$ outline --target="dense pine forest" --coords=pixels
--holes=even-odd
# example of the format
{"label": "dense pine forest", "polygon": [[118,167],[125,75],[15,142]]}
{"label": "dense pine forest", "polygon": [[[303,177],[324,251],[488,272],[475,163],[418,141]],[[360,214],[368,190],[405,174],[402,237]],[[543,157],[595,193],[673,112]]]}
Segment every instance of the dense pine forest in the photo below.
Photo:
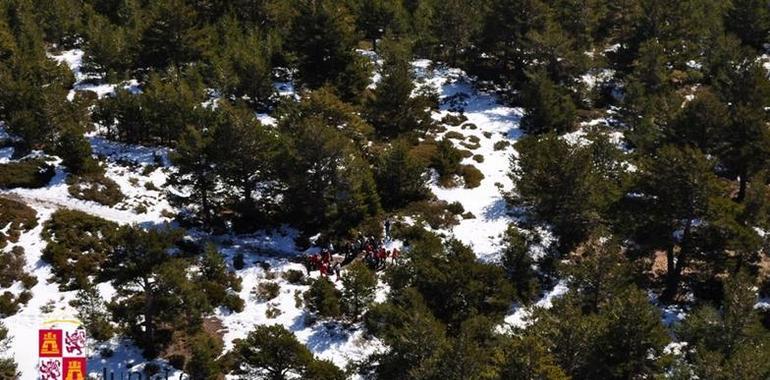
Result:
{"label": "dense pine forest", "polygon": [[78,318],[87,332],[89,375],[140,373],[144,378],[225,379],[522,379],[770,379],[770,213],[770,1],[751,0],[1,0],[0,5],[0,380],[38,379],[37,330],[47,319]]}

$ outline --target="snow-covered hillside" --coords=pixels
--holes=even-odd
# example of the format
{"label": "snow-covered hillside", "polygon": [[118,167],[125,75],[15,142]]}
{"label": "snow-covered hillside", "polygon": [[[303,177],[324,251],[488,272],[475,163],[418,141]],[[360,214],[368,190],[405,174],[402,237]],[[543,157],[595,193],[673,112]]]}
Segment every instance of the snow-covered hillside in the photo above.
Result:
{"label": "snow-covered hillside", "polygon": [[[73,198],[67,191],[66,172],[57,163],[56,174],[48,186],[38,189],[18,189],[1,192],[0,196],[21,200],[38,212],[38,227],[21,235],[18,245],[25,248],[28,269],[39,281],[32,289],[33,298],[19,313],[4,320],[13,337],[12,352],[18,361],[24,379],[36,379],[37,329],[47,320],[72,317],[75,311],[67,305],[75,292],[60,292],[56,284],[48,283],[51,268],[39,259],[45,243],[40,236],[42,225],[57,208],[74,209],[122,224],[137,224],[148,228],[170,222],[169,215],[176,211],[169,203],[164,190],[171,167],[167,148],[149,148],[112,142],[96,133],[89,136],[94,153],[104,158],[107,165],[107,176],[118,184],[127,198],[112,207]],[[474,216],[463,220],[444,233],[470,245],[482,260],[497,260],[502,235],[511,220],[502,194],[513,186],[507,175],[513,150],[512,145],[521,134],[518,128],[522,110],[501,105],[495,95],[477,90],[472,79],[459,70],[434,65],[428,60],[418,60],[412,64],[419,82],[429,84],[437,90],[442,101],[441,110],[432,116],[439,121],[449,114],[466,116],[467,121],[461,125],[444,124],[445,130],[434,137],[439,138],[451,132],[462,134],[464,138],[452,140],[459,148],[462,141],[476,141],[471,153],[483,159],[466,158],[463,163],[475,165],[485,177],[476,188],[441,187],[434,178],[430,187],[440,200],[459,203]],[[232,348],[234,340],[244,338],[255,324],[281,324],[291,331],[318,357],[331,360],[342,367],[385,347],[375,339],[366,335],[360,325],[347,326],[327,323],[307,324],[308,313],[296,305],[296,297],[308,287],[289,283],[279,275],[289,269],[303,270],[301,265],[290,262],[291,257],[299,254],[293,240],[298,232],[285,227],[282,231],[212,237],[231,264],[233,255],[240,253],[246,257],[246,267],[235,271],[244,283],[240,295],[246,302],[245,310],[238,313],[221,310],[214,315],[220,321],[226,350]],[[138,350],[128,341],[116,339],[92,349],[89,362],[91,374],[101,373],[102,368],[119,371],[129,368],[142,369],[143,360]],[[82,51],[72,49],[51,57],[70,66],[79,81],[74,90],[91,90],[102,96],[113,91],[117,85],[89,85],[81,82],[88,79],[80,71]],[[279,296],[267,302],[258,301],[253,290],[267,277],[281,286]],[[107,282],[99,286],[102,296],[109,300],[115,292]],[[381,281],[376,299],[383,300],[388,290]],[[400,247],[400,241],[391,241],[387,248]],[[275,121],[268,115],[259,115],[267,123]],[[134,81],[119,85],[136,89]],[[283,84],[281,91],[286,92],[290,85]],[[51,303],[56,304],[54,308],[44,307]],[[201,231],[189,231],[200,236]]]}

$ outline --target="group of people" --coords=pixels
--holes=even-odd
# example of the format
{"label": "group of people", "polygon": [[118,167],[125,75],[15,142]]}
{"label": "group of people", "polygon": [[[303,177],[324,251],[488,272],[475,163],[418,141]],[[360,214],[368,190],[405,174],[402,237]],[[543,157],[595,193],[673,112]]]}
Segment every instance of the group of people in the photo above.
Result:
{"label": "group of people", "polygon": [[389,249],[386,248],[383,241],[370,236],[366,237],[361,237],[352,242],[346,242],[340,248],[335,250],[334,246],[331,243],[327,248],[323,248],[319,253],[308,256],[306,256],[304,262],[308,273],[315,270],[319,270],[322,276],[326,276],[335,275],[339,278],[342,266],[346,265],[360,256],[362,256],[365,263],[373,270],[380,270],[384,268],[390,258],[393,263],[400,257],[400,253],[397,248]]}

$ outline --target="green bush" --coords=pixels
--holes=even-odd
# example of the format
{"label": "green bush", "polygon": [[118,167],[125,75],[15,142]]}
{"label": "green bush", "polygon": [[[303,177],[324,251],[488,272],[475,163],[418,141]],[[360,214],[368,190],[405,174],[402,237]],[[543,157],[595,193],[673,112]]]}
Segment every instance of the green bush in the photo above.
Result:
{"label": "green bush", "polygon": [[0,231],[0,248],[6,247],[7,242],[14,242],[18,241],[19,235],[24,232],[33,229],[37,224],[37,215],[36,211],[23,203],[5,198],[0,198],[0,224],[6,231]]}
{"label": "green bush", "polygon": [[54,167],[48,164],[42,159],[28,159],[0,165],[0,189],[25,188],[39,188],[44,187],[48,184],[55,173]]}
{"label": "green bush", "polygon": [[259,282],[255,291],[255,295],[258,301],[265,302],[271,300],[275,298],[279,295],[280,289],[280,285],[274,282],[270,281]]}
{"label": "green bush", "polygon": [[402,210],[401,215],[414,217],[420,221],[427,223],[430,227],[435,229],[448,227],[457,223],[452,213],[447,208],[446,202],[424,201],[412,203]]}
{"label": "green bush", "polygon": [[442,123],[447,124],[451,126],[459,126],[464,123],[467,119],[466,115],[460,114],[456,115],[450,114],[445,115],[441,120]]}
{"label": "green bush", "polygon": [[497,151],[503,150],[509,147],[510,146],[510,142],[507,140],[502,140],[495,142],[493,146],[494,150]]}
{"label": "green bush", "polygon": [[459,215],[465,212],[463,205],[459,202],[453,202],[449,204],[448,204],[446,208],[448,211],[455,215]]}
{"label": "green bush", "polygon": [[484,161],[484,156],[480,154],[477,154],[472,157],[473,160],[479,163],[483,163]]}
{"label": "green bush", "polygon": [[462,174],[465,184],[465,188],[474,188],[479,186],[484,177],[483,173],[473,165],[465,165],[462,169]]}
{"label": "green bush", "polygon": [[452,139],[463,140],[466,138],[465,137],[462,133],[455,131],[448,131],[444,136],[445,138]]}
{"label": "green bush", "polygon": [[10,252],[4,252],[0,251],[0,287],[5,288],[11,287],[15,282],[20,281],[25,277],[25,273],[24,268],[26,264],[26,261],[23,250],[17,250],[15,249]]}
{"label": "green bush", "polygon": [[45,224],[42,235],[47,244],[42,253],[42,259],[52,265],[53,279],[58,282],[63,289],[76,289],[81,288],[89,284],[89,277],[99,274],[101,266],[107,259],[108,255],[119,239],[119,226],[115,223],[78,211],[62,209],[55,212]]}
{"label": "green bush", "polygon": [[325,318],[338,318],[342,313],[340,301],[341,293],[334,285],[331,281],[324,277],[314,280],[308,290],[303,295],[306,307],[310,312],[315,313],[318,317]]}
{"label": "green bush", "polygon": [[67,179],[68,191],[72,196],[78,199],[92,201],[99,203],[106,206],[113,206],[124,199],[124,195],[120,190],[119,186],[112,180],[106,177],[102,174],[90,174],[82,176],[72,176]]}
{"label": "green bush", "polygon": [[285,280],[291,284],[296,285],[301,285],[305,284],[305,275],[301,270],[290,269],[284,272],[282,276]]}

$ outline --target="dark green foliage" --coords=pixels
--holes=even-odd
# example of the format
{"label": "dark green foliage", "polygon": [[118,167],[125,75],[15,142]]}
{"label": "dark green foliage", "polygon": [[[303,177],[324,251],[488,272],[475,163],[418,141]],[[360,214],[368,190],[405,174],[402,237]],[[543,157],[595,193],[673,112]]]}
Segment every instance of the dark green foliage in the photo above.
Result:
{"label": "dark green foliage", "polygon": [[196,207],[194,214],[207,225],[211,225],[213,221],[213,210],[217,207],[218,195],[215,193],[217,189],[215,165],[215,157],[220,154],[215,148],[210,130],[201,131],[194,127],[190,126],[182,134],[176,150],[171,157],[172,162],[178,167],[177,173],[169,180],[174,185],[189,189],[188,195],[178,201]]}
{"label": "dark green foliage", "polygon": [[423,94],[412,97],[415,85],[413,76],[411,72],[409,49],[402,43],[387,40],[384,44],[385,54],[385,62],[382,69],[382,77],[373,93],[373,97],[367,104],[367,118],[377,130],[379,135],[387,137],[393,137],[403,133],[425,131],[432,125],[429,109],[436,108],[437,104],[431,104],[431,96]]}
{"label": "dark green foliage", "polygon": [[454,240],[444,244],[435,236],[428,235],[412,243],[408,264],[393,269],[389,281],[392,291],[396,294],[410,287],[420,292],[425,299],[426,304],[436,317],[455,331],[465,320],[478,315],[484,316],[494,320],[501,317],[509,308],[514,296],[514,290],[505,277],[504,271],[498,266],[478,262],[471,249]]}
{"label": "dark green foliage", "polygon": [[570,144],[557,136],[549,134],[543,137],[528,137],[515,144],[520,156],[512,162],[511,178],[516,185],[516,192],[513,196],[513,203],[527,208],[527,213],[535,222],[544,222],[552,225],[559,240],[560,249],[567,251],[583,240],[603,222],[603,215],[607,215],[612,205],[618,201],[622,195],[624,172],[621,165],[621,152],[604,137],[598,135],[595,142],[587,146]]}
{"label": "dark green foliage", "polygon": [[[668,264],[665,298],[669,300],[676,295],[683,271],[693,259],[704,258],[714,262],[720,260],[721,251],[729,242],[731,233],[740,233],[745,237],[754,234],[749,231],[747,236],[740,225],[729,221],[735,219],[736,205],[721,197],[725,195],[725,190],[713,172],[713,165],[700,151],[690,148],[676,148],[672,146],[667,146],[658,150],[657,155],[641,162],[638,189],[645,197],[637,199],[629,198],[630,205],[624,206],[635,226],[635,240],[651,248],[663,249],[667,252]],[[638,206],[646,210],[644,214],[637,217],[632,216]],[[676,231],[680,231],[680,236],[675,236]]]}
{"label": "dark green foliage", "polygon": [[206,30],[197,25],[200,21],[194,8],[184,1],[180,0],[160,0],[152,3],[152,7],[148,11],[146,15],[150,20],[143,32],[139,43],[141,47],[137,58],[139,67],[152,68],[162,70],[169,67],[179,70],[183,64],[193,61],[199,58],[204,47]]}
{"label": "dark green foliage", "polygon": [[343,290],[341,294],[342,309],[344,314],[355,323],[366,309],[374,300],[374,294],[377,283],[377,279],[375,273],[366,266],[363,261],[358,261],[348,266],[345,272],[342,276],[342,282]]}
{"label": "dark green foliage", "polygon": [[26,232],[37,226],[37,212],[25,204],[20,202],[5,198],[0,198],[0,225],[7,226],[5,232],[0,232],[0,248],[4,248],[8,242],[17,242],[21,233]]}
{"label": "dark green foliage", "polygon": [[374,178],[368,164],[355,149],[350,140],[341,133],[327,125],[323,120],[314,117],[302,120],[290,137],[289,142],[290,165],[284,168],[285,181],[289,185],[286,194],[292,220],[297,224],[312,230],[322,228],[336,234],[343,234],[357,226],[367,218],[378,214],[381,209]]}
{"label": "dark green foliage", "polygon": [[353,51],[358,37],[355,28],[355,19],[344,4],[331,0],[309,1],[297,1],[297,16],[294,22],[287,47],[296,54],[300,82],[311,88],[318,88],[329,83],[341,98],[347,100],[354,100],[367,85],[369,81],[369,65],[365,58],[358,55]]}
{"label": "dark green foliage", "polygon": [[344,378],[341,371],[335,367],[332,363],[315,359],[307,347],[300,343],[292,333],[279,325],[260,325],[248,334],[247,338],[237,343],[234,352],[236,365],[233,373],[254,379],[283,380],[298,376],[303,378],[324,379],[334,380]]}
{"label": "dark green foliage", "polygon": [[725,22],[726,29],[734,33],[741,39],[743,43],[757,49],[763,49],[768,40],[768,34],[770,31],[770,10],[763,1],[751,0],[737,0],[730,2]]}
{"label": "dark green foliage", "polygon": [[438,172],[442,184],[447,185],[451,184],[452,176],[461,173],[461,169],[460,162],[462,158],[460,151],[456,148],[454,146],[450,139],[445,138],[437,142],[436,147],[437,148],[435,153],[431,158],[430,166]]}
{"label": "dark green foliage", "polygon": [[195,335],[189,344],[191,353],[190,359],[187,363],[185,369],[187,373],[191,374],[190,380],[218,380],[223,372],[223,368],[217,359],[221,353],[223,347],[221,341],[205,333],[200,333]]}
{"label": "dark green foliage", "polygon": [[342,315],[341,298],[342,294],[329,279],[322,277],[311,283],[310,287],[303,295],[307,309],[321,318],[328,318],[333,319]]}
{"label": "dark green foliage", "polygon": [[[220,101],[215,114],[215,124],[210,124],[206,127],[213,130],[213,157],[217,170],[216,174],[224,184],[234,187],[238,192],[228,196],[226,200],[229,207],[240,211],[237,219],[241,225],[248,225],[249,220],[259,219],[263,220],[275,213],[276,209],[273,199],[276,195],[275,189],[264,184],[276,178],[278,167],[278,157],[282,152],[281,137],[274,131],[261,125],[249,109],[240,105],[232,105]],[[187,155],[193,153],[186,150]]]}
{"label": "dark green foliage", "polygon": [[241,280],[235,273],[228,271],[227,266],[220,252],[219,253],[213,245],[207,245],[203,254],[200,260],[200,271],[195,279],[211,305],[221,305],[226,307],[235,312],[239,312],[243,310],[244,302],[237,294],[241,289]]}
{"label": "dark green foliage", "polygon": [[98,103],[92,118],[106,128],[108,136],[124,142],[139,144],[158,144],[173,145],[189,125],[200,124],[205,116],[199,102],[203,101],[202,82],[193,72],[179,72],[167,77],[154,73],[150,74],[141,94],[135,95],[125,89],[117,89],[114,95],[102,98]]}
{"label": "dark green foliage", "polygon": [[55,173],[54,168],[41,159],[25,159],[4,164],[0,164],[0,188],[6,189],[19,188],[39,188],[47,186],[51,179]]}
{"label": "dark green foliage", "polygon": [[391,349],[382,354],[375,354],[373,359],[377,364],[373,371],[380,378],[424,379],[428,378],[436,372],[442,354],[450,347],[445,334],[445,327],[432,315],[420,293],[412,288],[408,288],[396,295],[392,302],[375,305],[366,316],[365,324],[371,332],[382,339]]}
{"label": "dark green foliage", "polygon": [[573,129],[575,120],[575,106],[569,94],[565,94],[562,88],[557,86],[548,76],[544,70],[536,70],[528,75],[528,81],[524,89],[523,99],[525,114],[521,121],[521,128],[532,134],[539,134],[551,132],[560,133],[568,132]]}
{"label": "dark green foliage", "polygon": [[77,310],[77,317],[83,324],[90,338],[98,342],[102,342],[111,338],[114,332],[110,321],[111,317],[107,309],[106,303],[102,298],[96,285],[88,285],[78,291],[76,296],[70,304]]}
{"label": "dark green foliage", "polygon": [[411,202],[418,201],[426,198],[429,193],[426,184],[425,172],[426,168],[410,154],[408,145],[404,142],[396,142],[381,158],[376,168],[375,175],[378,191],[384,207],[388,209],[396,209],[404,206]]}
{"label": "dark green foliage", "polygon": [[4,324],[0,323],[0,378],[12,380],[20,378],[21,374],[18,370],[17,365],[13,358],[6,357],[6,352],[10,343],[10,339],[8,336],[8,330]]}
{"label": "dark green foliage", "polygon": [[102,267],[108,258],[119,238],[120,231],[117,224],[82,212],[64,209],[53,213],[50,219],[45,222],[42,234],[47,243],[41,258],[52,265],[53,279],[60,284],[61,289],[73,289],[84,288],[91,284],[91,278],[100,274]]}
{"label": "dark green foliage", "polygon": [[212,80],[219,91],[225,96],[238,98],[246,96],[249,103],[259,107],[264,107],[270,103],[275,91],[273,87],[270,56],[272,52],[270,36],[259,30],[255,29],[249,30],[238,23],[235,19],[225,18],[217,26],[216,38],[215,43],[219,48],[212,52],[209,59]]}
{"label": "dark green foliage", "polygon": [[689,348],[686,352],[686,360],[693,364],[694,373],[699,377],[713,379],[724,379],[735,378],[758,379],[767,377],[770,373],[768,343],[770,336],[760,322],[760,315],[754,308],[757,298],[751,277],[744,273],[740,273],[726,281],[722,306],[718,309],[712,306],[702,306],[688,316],[676,330],[680,339],[687,342]]}
{"label": "dark green foliage", "polygon": [[68,190],[69,194],[78,199],[84,200],[93,201],[106,206],[113,206],[124,200],[124,195],[121,191],[117,183],[103,174],[101,170],[94,173],[78,176],[71,176],[67,178]]}
{"label": "dark green foliage", "polygon": [[506,232],[504,239],[504,249],[501,255],[501,263],[509,280],[514,284],[516,294],[519,301],[525,303],[533,299],[537,292],[538,286],[536,274],[533,268],[534,261],[530,252],[530,243],[527,237],[515,227],[510,226]]}
{"label": "dark green foliage", "polygon": [[596,313],[583,313],[570,295],[556,301],[552,309],[546,310],[541,309],[536,311],[532,318],[535,322],[526,332],[545,342],[554,356],[556,362],[570,377],[578,379],[623,379],[633,375],[652,374],[659,373],[660,365],[651,353],[660,355],[669,339],[661,323],[658,310],[650,304],[646,294],[639,289],[630,288],[617,290],[611,299],[605,300]]}

